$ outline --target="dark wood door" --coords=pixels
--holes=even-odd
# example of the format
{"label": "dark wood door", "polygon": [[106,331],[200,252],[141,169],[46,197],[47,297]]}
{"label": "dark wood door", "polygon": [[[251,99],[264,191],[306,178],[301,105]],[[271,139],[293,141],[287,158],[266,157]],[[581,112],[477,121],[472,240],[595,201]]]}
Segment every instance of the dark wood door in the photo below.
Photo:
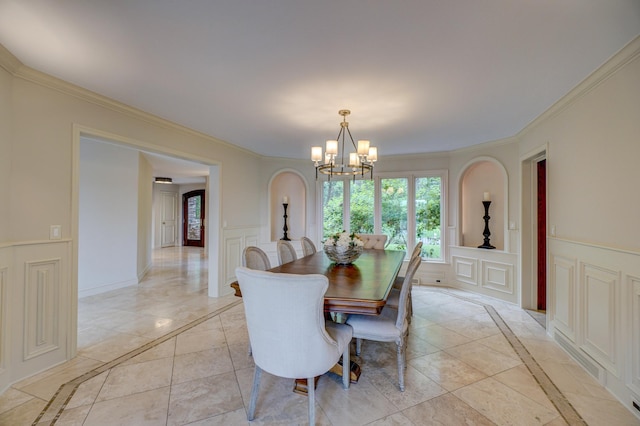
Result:
{"label": "dark wood door", "polygon": [[188,192],[183,195],[183,246],[193,246],[204,247],[205,224],[205,190],[197,190]]}
{"label": "dark wood door", "polygon": [[546,237],[547,233],[546,214],[546,160],[542,160],[537,163],[537,282],[537,310],[546,311],[546,283],[547,279],[546,256]]}

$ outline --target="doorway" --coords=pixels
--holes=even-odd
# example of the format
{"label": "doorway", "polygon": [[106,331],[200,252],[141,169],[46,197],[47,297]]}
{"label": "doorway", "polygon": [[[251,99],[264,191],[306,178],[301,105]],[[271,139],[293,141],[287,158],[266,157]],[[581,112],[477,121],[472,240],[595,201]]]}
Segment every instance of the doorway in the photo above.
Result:
{"label": "doorway", "polygon": [[547,274],[546,261],[547,257],[546,242],[547,225],[546,220],[546,159],[537,162],[536,166],[537,182],[537,261],[537,311],[546,311],[546,292]]}
{"label": "doorway", "polygon": [[183,246],[191,246],[204,247],[205,233],[205,190],[195,190],[183,194]]}
{"label": "doorway", "polygon": [[521,247],[521,307],[529,312],[541,325],[546,326],[547,319],[546,310],[554,308],[547,305],[548,292],[547,287],[547,256],[547,229],[548,199],[547,192],[548,184],[546,155],[547,149],[546,145],[521,157],[521,192],[522,196],[521,215],[522,232]]}

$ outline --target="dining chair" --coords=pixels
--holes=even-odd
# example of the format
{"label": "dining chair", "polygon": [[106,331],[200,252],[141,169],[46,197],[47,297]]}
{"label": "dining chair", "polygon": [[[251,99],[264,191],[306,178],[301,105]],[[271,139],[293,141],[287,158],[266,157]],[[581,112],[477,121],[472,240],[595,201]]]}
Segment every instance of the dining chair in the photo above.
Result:
{"label": "dining chair", "polygon": [[387,239],[387,235],[381,234],[356,234],[364,243],[364,249],[384,249]]}
{"label": "dining chair", "polygon": [[381,314],[377,316],[356,314],[350,315],[346,322],[349,325],[353,328],[353,337],[356,338],[356,355],[360,355],[362,342],[363,339],[383,342],[396,342],[398,377],[400,391],[405,391],[404,376],[406,361],[406,348],[409,325],[407,311],[408,299],[408,295],[411,290],[411,282],[421,260],[419,256],[410,262],[401,291],[400,302],[397,310],[386,306],[382,310]]}
{"label": "dining chair", "polygon": [[306,237],[302,237],[301,240],[302,248],[303,252],[303,256],[308,256],[317,252],[316,248],[314,244],[310,239]]}
{"label": "dining chair", "polygon": [[291,262],[297,259],[297,255],[295,250],[292,244],[288,241],[282,240],[278,240],[277,245],[277,252],[278,258],[280,265]]}
{"label": "dining chair", "polygon": [[261,249],[257,247],[253,246],[247,246],[243,251],[242,266],[246,267],[250,269],[259,270],[266,270],[271,269],[271,265],[268,257],[266,253]]}
{"label": "dining chair", "polygon": [[342,358],[343,388],[348,389],[350,381],[350,356],[349,352],[352,333],[351,327],[325,320],[324,313],[324,295],[328,287],[328,280],[326,276],[318,274],[303,275],[274,273],[240,267],[235,270],[242,293],[247,327],[255,365],[253,385],[247,417],[249,421],[254,419],[260,380],[263,371],[276,376],[287,378],[307,378],[309,424],[315,425],[315,377],[327,372]]}
{"label": "dining chair", "polygon": [[[399,299],[400,293],[404,280],[404,276],[398,276],[395,280],[391,291],[387,299],[386,305],[397,309],[399,303]],[[420,256],[423,243],[419,241],[416,245],[413,250],[409,263],[416,257]],[[411,318],[413,314],[412,298],[411,291],[409,294],[409,303],[408,310],[409,322],[411,322]]]}

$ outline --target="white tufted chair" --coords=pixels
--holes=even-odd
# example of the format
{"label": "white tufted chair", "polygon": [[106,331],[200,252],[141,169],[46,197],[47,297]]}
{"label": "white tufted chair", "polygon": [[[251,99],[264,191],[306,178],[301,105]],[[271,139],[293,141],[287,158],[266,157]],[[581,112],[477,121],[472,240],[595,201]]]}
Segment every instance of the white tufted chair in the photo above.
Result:
{"label": "white tufted chair", "polygon": [[364,249],[384,249],[387,239],[387,235],[381,234],[382,235],[376,234],[357,234],[358,237],[363,240],[364,244]]}
{"label": "white tufted chair", "polygon": [[292,244],[288,241],[282,240],[278,240],[277,244],[277,248],[278,260],[280,265],[291,262],[297,259],[297,255],[295,250]]}
{"label": "white tufted chair", "polygon": [[254,417],[261,373],[265,371],[276,376],[288,378],[307,378],[308,398],[309,424],[315,425],[315,377],[325,373],[343,357],[343,388],[348,389],[350,378],[350,356],[349,352],[352,330],[348,325],[329,322],[325,322],[323,311],[324,307],[324,295],[328,287],[328,280],[324,275],[314,274],[307,275],[283,274],[252,270],[241,267],[236,269],[236,275],[242,292],[247,326],[255,364],[254,379],[247,418],[251,421]]}
{"label": "white tufted chair", "polygon": [[404,375],[406,360],[406,348],[409,324],[407,312],[408,300],[408,295],[411,290],[411,282],[416,271],[422,259],[418,256],[410,262],[401,292],[400,302],[397,310],[386,306],[383,309],[380,315],[376,316],[368,315],[350,315],[346,323],[352,326],[353,330],[353,335],[356,339],[356,354],[360,356],[362,339],[384,342],[395,342],[397,353],[397,364],[399,380],[399,387],[401,391],[405,391],[404,379]]}
{"label": "white tufted chair", "polygon": [[310,239],[306,237],[302,237],[301,240],[303,255],[305,257],[310,255],[316,253],[316,248],[314,244]]}
{"label": "white tufted chair", "polygon": [[243,251],[242,266],[246,267],[250,269],[259,270],[266,270],[271,269],[269,258],[263,250],[257,247],[253,246],[247,246]]}

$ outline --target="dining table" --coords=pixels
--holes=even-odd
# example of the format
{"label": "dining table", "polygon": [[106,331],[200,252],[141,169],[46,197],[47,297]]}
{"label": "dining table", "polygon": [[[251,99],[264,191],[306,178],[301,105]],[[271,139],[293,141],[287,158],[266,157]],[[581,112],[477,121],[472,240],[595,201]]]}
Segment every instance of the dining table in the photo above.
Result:
{"label": "dining table", "polygon": [[[373,249],[365,249],[357,259],[351,264],[338,264],[329,259],[325,253],[321,251],[269,269],[268,272],[296,274],[322,274],[328,278],[329,285],[324,297],[324,311],[339,318],[349,314],[379,315],[383,308],[404,260],[405,252],[400,251]],[[357,382],[360,374],[360,367],[352,360],[351,365],[351,382]],[[306,380],[297,380],[294,391],[306,394]],[[232,282],[231,286],[235,291],[235,295],[241,297],[241,290],[237,282]],[[338,365],[330,371],[340,375],[342,370]]]}

